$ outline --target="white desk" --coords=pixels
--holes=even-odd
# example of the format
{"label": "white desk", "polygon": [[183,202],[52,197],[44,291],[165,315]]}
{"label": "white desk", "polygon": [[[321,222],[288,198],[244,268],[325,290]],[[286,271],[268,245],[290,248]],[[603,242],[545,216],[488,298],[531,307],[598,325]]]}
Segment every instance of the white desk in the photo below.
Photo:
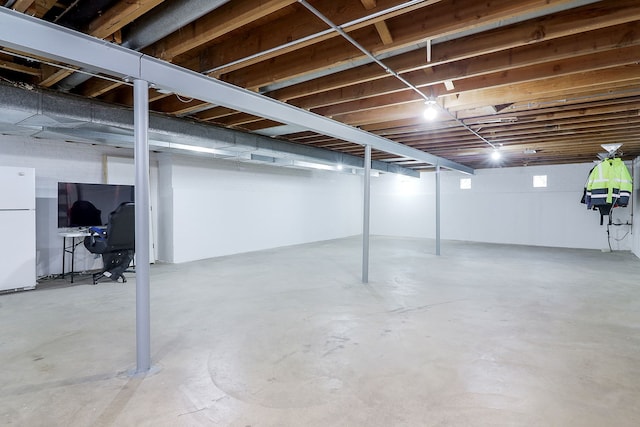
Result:
{"label": "white desk", "polygon": [[[74,277],[74,266],[75,250],[78,245],[82,243],[85,237],[91,234],[88,230],[80,229],[74,229],[70,230],[63,230],[58,233],[63,239],[63,246],[62,269],[62,279],[65,275],[65,262],[66,254],[71,254],[71,269],[70,271],[71,283],[73,283]],[[70,246],[67,242],[67,239],[71,239]],[[79,240],[76,243],[76,239],[81,239]]]}

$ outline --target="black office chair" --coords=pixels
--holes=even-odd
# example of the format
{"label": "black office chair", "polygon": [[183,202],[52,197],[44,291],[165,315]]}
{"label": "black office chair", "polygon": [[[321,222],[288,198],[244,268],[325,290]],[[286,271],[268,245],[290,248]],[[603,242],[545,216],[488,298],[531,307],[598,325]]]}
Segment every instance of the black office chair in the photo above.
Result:
{"label": "black office chair", "polygon": [[123,274],[127,269],[133,260],[135,251],[135,206],[133,202],[124,202],[116,210],[110,213],[108,223],[105,230],[94,227],[90,227],[92,234],[84,239],[84,246],[92,253],[101,254],[103,261],[103,269],[99,272],[93,274],[93,283],[96,284],[99,279],[103,277],[107,277],[114,281],[121,279],[123,283],[127,281]]}

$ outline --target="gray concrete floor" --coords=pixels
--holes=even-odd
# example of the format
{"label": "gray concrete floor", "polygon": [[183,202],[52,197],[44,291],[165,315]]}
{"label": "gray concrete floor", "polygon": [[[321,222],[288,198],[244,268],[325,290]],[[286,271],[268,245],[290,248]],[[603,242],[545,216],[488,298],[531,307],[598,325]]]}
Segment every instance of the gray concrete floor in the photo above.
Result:
{"label": "gray concrete floor", "polygon": [[0,424],[22,426],[582,426],[640,426],[640,260],[629,253],[444,242],[441,257],[434,256],[433,240],[376,237],[372,239],[370,284],[360,284],[360,239],[351,238],[175,265],[162,264],[151,267],[152,372],[135,376],[135,276],[126,285],[107,282],[93,287],[86,276],[71,286],[62,280],[43,282],[37,291],[0,295]]}

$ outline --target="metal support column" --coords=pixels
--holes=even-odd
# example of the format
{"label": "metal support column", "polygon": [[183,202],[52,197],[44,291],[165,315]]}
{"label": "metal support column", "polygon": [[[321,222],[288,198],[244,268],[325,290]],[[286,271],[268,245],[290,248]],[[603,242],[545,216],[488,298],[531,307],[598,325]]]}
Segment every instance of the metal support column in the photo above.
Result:
{"label": "metal support column", "polygon": [[136,79],[134,83],[134,131],[135,143],[134,152],[135,174],[135,219],[136,285],[136,343],[137,365],[136,373],[143,373],[149,371],[151,366],[150,349],[150,323],[149,244],[149,151],[148,134],[149,118],[148,95],[148,82]]}
{"label": "metal support column", "polygon": [[441,253],[440,249],[441,245],[440,228],[440,201],[441,179],[441,172],[440,165],[436,163],[436,195],[435,193],[436,201],[435,205],[436,229],[436,254],[438,257]]}
{"label": "metal support column", "polygon": [[371,166],[371,145],[365,145],[364,172],[364,186],[363,221],[363,250],[362,273],[362,283],[368,283],[369,257],[369,233],[370,211],[370,188]]}

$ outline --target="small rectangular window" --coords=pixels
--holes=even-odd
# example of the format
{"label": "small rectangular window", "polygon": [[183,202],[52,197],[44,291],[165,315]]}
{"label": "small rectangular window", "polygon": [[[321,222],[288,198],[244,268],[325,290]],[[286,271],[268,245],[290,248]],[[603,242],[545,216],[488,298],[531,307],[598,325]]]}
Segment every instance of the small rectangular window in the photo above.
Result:
{"label": "small rectangular window", "polygon": [[471,179],[469,178],[461,178],[460,181],[460,189],[471,189]]}
{"label": "small rectangular window", "polygon": [[533,187],[536,188],[540,188],[547,187],[547,175],[534,175],[533,178]]}

